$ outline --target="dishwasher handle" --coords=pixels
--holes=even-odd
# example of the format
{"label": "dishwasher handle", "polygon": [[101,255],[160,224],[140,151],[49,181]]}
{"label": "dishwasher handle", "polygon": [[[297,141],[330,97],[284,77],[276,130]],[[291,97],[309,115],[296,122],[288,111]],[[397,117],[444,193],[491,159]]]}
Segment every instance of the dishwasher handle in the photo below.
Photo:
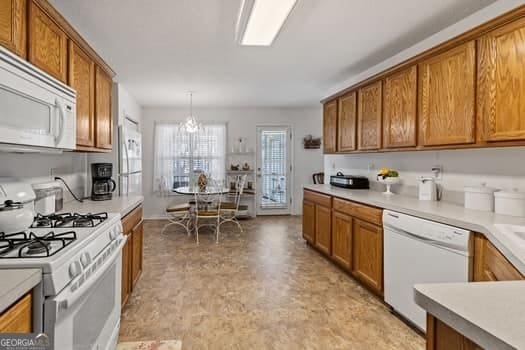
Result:
{"label": "dishwasher handle", "polygon": [[393,227],[389,225],[385,225],[385,234],[397,234],[405,236],[409,238],[413,239],[438,247],[457,253],[464,255],[469,253],[469,245],[466,246],[449,242],[442,240],[438,240],[427,237]]}

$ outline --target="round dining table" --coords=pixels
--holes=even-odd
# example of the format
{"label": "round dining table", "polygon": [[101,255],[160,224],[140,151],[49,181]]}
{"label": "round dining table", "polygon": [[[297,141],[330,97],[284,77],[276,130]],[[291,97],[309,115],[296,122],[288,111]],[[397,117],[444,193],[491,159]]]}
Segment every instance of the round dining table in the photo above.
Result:
{"label": "round dining table", "polygon": [[197,193],[202,194],[215,195],[229,193],[230,189],[226,187],[219,187],[207,186],[205,190],[203,191],[202,192],[198,186],[191,187],[189,186],[182,186],[184,187],[180,187],[173,189],[173,192],[180,194],[187,195],[193,195]]}

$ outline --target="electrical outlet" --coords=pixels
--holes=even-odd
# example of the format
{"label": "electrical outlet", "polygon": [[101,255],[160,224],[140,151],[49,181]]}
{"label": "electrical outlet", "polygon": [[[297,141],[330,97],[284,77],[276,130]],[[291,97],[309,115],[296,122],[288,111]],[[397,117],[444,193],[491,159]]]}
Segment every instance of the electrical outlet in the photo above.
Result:
{"label": "electrical outlet", "polygon": [[431,169],[433,175],[436,180],[442,180],[443,176],[443,169],[442,165],[433,165]]}
{"label": "electrical outlet", "polygon": [[369,164],[368,165],[368,171],[371,172],[375,170],[375,164],[371,163]]}
{"label": "electrical outlet", "polygon": [[332,162],[332,169],[335,170],[336,168],[336,163],[334,162]]}

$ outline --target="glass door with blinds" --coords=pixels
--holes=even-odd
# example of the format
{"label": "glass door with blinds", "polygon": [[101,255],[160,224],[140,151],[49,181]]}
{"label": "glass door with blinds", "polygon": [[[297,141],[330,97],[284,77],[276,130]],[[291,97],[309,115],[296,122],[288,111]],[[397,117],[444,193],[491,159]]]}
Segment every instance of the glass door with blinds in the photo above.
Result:
{"label": "glass door with blinds", "polygon": [[291,213],[291,130],[289,126],[259,126],[257,129],[257,215],[285,215]]}

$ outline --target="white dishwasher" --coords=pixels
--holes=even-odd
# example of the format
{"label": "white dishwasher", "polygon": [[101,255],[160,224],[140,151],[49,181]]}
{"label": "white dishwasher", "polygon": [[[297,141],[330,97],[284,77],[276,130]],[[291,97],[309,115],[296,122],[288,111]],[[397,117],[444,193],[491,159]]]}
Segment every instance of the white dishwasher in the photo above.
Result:
{"label": "white dishwasher", "polygon": [[392,306],[395,312],[401,315],[422,330],[426,331],[426,312],[415,303],[413,288],[414,284],[431,283],[462,282],[469,282],[472,258],[471,249],[471,235],[469,231],[403,214],[386,210],[383,213],[384,237],[384,290],[385,302]]}

